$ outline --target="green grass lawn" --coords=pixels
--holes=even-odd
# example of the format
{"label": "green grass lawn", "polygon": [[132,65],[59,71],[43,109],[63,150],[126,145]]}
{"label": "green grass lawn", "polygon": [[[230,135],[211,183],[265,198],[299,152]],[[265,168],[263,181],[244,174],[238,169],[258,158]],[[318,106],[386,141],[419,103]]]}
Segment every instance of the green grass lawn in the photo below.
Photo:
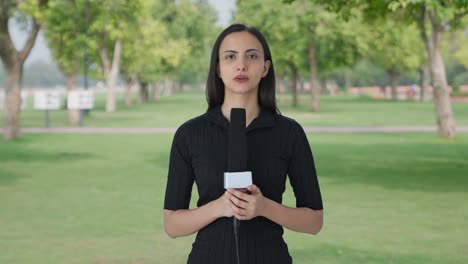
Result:
{"label": "green grass lawn", "polygon": [[[282,113],[295,119],[305,126],[374,126],[423,125],[436,125],[433,102],[410,102],[402,101],[396,102],[385,100],[377,100],[366,97],[343,95],[333,97],[329,96],[321,96],[321,112],[314,113],[310,111],[310,95],[303,93],[300,97],[300,105],[296,108],[291,107],[291,95],[279,95],[279,105]],[[104,95],[97,95],[95,108],[90,115],[85,117],[84,125],[98,127],[177,127],[185,121],[206,111],[206,102],[204,94],[199,91],[190,91],[171,96],[162,97],[160,101],[139,105],[135,105],[129,108],[124,106],[122,93],[118,95],[118,111],[114,113],[108,113],[104,111],[105,100]],[[44,127],[44,111],[32,110],[32,105],[30,101],[30,107],[23,111],[21,117],[21,127]],[[464,103],[453,103],[453,108],[456,124],[461,125],[468,125],[468,105]],[[50,111],[51,126],[56,127],[67,126],[67,115],[65,110]],[[0,125],[4,122],[0,119]]]}
{"label": "green grass lawn", "polygon": [[[151,135],[39,135],[25,134],[18,142],[0,142],[0,263],[173,263],[184,263],[194,237],[171,239],[164,233],[162,212],[171,134]],[[296,263],[398,263],[412,264],[467,263],[468,231],[468,134],[460,134],[454,142],[444,140],[431,133],[389,134],[308,134],[315,157],[325,206],[325,219],[323,231],[317,236],[286,232],[285,237]],[[294,205],[294,198],[289,187],[284,196],[285,205]],[[156,109],[156,104],[146,107]]]}

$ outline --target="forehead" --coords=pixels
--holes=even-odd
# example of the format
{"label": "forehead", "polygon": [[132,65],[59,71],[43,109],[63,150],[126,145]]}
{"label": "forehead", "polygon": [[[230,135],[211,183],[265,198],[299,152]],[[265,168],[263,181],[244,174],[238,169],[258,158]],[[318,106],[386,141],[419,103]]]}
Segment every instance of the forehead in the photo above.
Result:
{"label": "forehead", "polygon": [[221,53],[227,50],[232,50],[240,52],[250,49],[256,49],[263,53],[263,49],[261,44],[259,40],[255,36],[248,32],[245,31],[241,32],[235,32],[228,35],[222,41],[220,46],[219,53]]}

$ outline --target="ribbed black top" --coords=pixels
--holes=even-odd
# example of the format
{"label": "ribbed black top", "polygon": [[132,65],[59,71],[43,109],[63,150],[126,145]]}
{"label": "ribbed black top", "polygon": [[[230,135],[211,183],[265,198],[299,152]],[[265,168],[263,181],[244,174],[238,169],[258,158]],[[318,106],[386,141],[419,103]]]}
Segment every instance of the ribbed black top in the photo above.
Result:
{"label": "ribbed black top", "polygon": [[[322,201],[313,158],[308,141],[303,129],[296,121],[278,114],[263,111],[247,128],[247,140],[248,150],[247,165],[253,176],[253,183],[257,185],[265,197],[281,203],[285,188],[286,176],[288,176],[296,198],[296,206],[319,210],[323,209]],[[169,210],[188,209],[190,201],[193,183],[196,183],[199,196],[197,206],[199,207],[222,196],[224,192],[223,183],[223,174],[227,169],[228,137],[229,123],[222,114],[220,106],[183,124],[175,134],[171,151],[169,169],[164,208]],[[257,217],[248,221],[241,221],[239,238],[240,258],[242,264],[293,263],[283,238],[283,227],[263,217]],[[235,242],[233,233],[232,218],[224,217],[218,219],[199,231],[188,259],[189,264],[236,264]]]}

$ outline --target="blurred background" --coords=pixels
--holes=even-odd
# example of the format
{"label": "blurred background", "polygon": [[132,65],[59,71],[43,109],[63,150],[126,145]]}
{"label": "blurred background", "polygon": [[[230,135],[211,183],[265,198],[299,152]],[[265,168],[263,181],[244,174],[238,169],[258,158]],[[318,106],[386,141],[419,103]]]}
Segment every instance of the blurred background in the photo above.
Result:
{"label": "blurred background", "polygon": [[[200,0],[196,1],[182,0],[0,0],[0,109],[2,113],[0,149],[0,263],[185,263],[195,236],[171,239],[163,232],[163,204],[170,148],[174,132],[182,123],[205,112],[207,107],[204,92],[212,46],[222,29],[234,22],[250,24],[263,32],[270,46],[277,79],[276,96],[281,113],[296,120],[305,128],[314,155],[325,206],[324,228],[316,237],[285,230],[285,238],[296,263],[467,263],[468,207],[468,55],[468,1],[414,0],[349,1],[283,0]],[[288,182],[283,204],[295,206],[294,196]],[[190,207],[195,207],[198,198],[195,185]]]}

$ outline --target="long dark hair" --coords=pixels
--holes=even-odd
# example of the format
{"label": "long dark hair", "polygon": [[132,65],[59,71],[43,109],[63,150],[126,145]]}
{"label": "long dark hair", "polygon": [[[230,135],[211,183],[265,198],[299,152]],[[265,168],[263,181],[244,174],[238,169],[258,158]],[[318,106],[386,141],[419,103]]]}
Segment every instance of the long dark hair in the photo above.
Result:
{"label": "long dark hair", "polygon": [[279,112],[276,105],[275,88],[275,76],[272,58],[270,50],[266,40],[262,34],[254,27],[242,24],[233,24],[226,28],[218,37],[212,49],[210,66],[208,76],[206,90],[206,97],[208,104],[208,111],[224,103],[224,84],[222,80],[218,75],[217,70],[219,62],[219,50],[221,43],[227,35],[237,32],[247,32],[256,37],[263,47],[264,53],[264,59],[270,61],[271,65],[267,74],[264,78],[262,78],[259,84],[258,99],[259,106],[264,110],[275,113]]}

